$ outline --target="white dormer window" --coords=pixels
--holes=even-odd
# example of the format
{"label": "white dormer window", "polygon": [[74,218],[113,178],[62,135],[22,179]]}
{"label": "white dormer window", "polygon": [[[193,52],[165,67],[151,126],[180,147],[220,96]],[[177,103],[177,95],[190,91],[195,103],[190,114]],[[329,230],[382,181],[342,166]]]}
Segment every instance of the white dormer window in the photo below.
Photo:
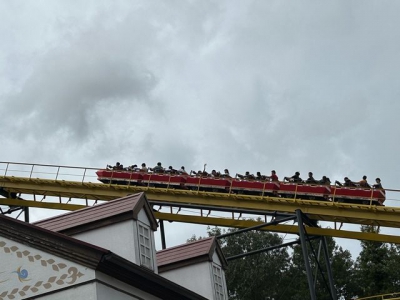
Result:
{"label": "white dormer window", "polygon": [[224,288],[223,281],[223,275],[221,267],[215,264],[214,263],[212,267],[213,271],[214,290],[215,298],[217,300],[225,300]]}
{"label": "white dormer window", "polygon": [[152,256],[151,241],[150,228],[144,224],[138,223],[139,244],[140,254],[140,259],[141,265],[153,270],[153,261]]}

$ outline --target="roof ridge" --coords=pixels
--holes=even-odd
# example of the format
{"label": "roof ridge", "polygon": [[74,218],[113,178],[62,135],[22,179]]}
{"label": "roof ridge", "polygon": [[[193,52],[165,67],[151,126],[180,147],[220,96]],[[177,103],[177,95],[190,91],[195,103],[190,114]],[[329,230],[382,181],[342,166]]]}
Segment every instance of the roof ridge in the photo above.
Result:
{"label": "roof ridge", "polygon": [[96,205],[84,207],[84,208],[64,213],[54,216],[47,218],[34,222],[31,223],[38,226],[42,223],[44,223],[61,218],[62,217],[67,217],[71,215],[81,213],[87,210],[107,205],[111,205],[115,202],[117,202],[133,196],[140,196],[138,195],[145,193],[143,192],[138,192],[140,193],[130,194],[128,195],[123,197],[110,200]]}
{"label": "roof ridge", "polygon": [[203,238],[198,240],[185,243],[164,249],[157,251],[157,253],[167,252],[165,251],[167,251],[176,249],[185,247],[199,243],[204,242],[207,240],[211,240],[215,239],[215,236],[210,236],[212,237]]}

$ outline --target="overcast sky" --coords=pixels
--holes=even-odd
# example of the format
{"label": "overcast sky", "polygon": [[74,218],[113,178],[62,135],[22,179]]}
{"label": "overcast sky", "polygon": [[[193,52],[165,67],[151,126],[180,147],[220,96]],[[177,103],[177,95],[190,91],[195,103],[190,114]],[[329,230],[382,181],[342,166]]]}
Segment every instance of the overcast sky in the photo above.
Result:
{"label": "overcast sky", "polygon": [[[151,166],[160,161],[166,166],[186,166],[186,170],[200,170],[206,162],[208,170],[229,168],[231,173],[256,172],[268,173],[275,168],[279,177],[289,176],[298,170],[305,179],[307,171],[313,171],[316,179],[326,175],[333,181],[347,176],[356,181],[366,174],[370,182],[379,176],[385,188],[398,188],[400,142],[399,137],[400,117],[400,26],[399,22],[400,1],[164,1],[15,1],[0,0],[0,66],[1,160],[5,161],[95,167],[101,167],[119,161],[126,165],[145,163]],[[194,233],[190,229],[175,235],[183,242]],[[48,212],[34,211],[33,219],[48,217]]]}

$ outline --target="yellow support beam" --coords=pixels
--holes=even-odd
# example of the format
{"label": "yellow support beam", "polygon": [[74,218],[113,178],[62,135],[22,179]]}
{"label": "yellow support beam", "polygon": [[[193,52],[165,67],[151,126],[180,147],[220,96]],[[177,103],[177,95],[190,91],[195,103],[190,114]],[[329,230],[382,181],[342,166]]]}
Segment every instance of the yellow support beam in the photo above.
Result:
{"label": "yellow support beam", "polygon": [[88,206],[69,203],[51,202],[42,201],[26,200],[17,199],[9,198],[0,198],[0,205],[14,206],[21,207],[25,207],[44,208],[49,209],[66,210],[71,211],[81,209],[86,207]]}
{"label": "yellow support beam", "polygon": [[[247,228],[262,224],[264,222],[253,221],[255,220],[237,220],[224,218],[206,217],[187,215],[158,212],[154,212],[155,218],[162,220],[179,222],[223,227],[236,228]],[[400,244],[400,237],[391,235],[363,232],[358,232],[325,228],[307,227],[306,230],[309,235],[324,236],[330,236],[340,238],[375,241]],[[298,234],[299,230],[297,225],[286,225],[283,224],[279,225],[270,225],[259,229],[262,230],[283,233],[294,234]]]}
{"label": "yellow support beam", "polygon": [[109,184],[55,180],[2,176],[0,176],[0,187],[5,192],[73,198],[89,200],[109,200],[140,192],[145,192],[148,199],[153,202],[168,203],[172,206],[184,206],[188,204],[201,206],[214,211],[220,209],[266,211],[274,211],[288,213],[294,213],[296,209],[300,209],[312,219],[324,221],[371,225],[400,228],[400,207],[390,207],[349,204],[333,202],[256,196],[223,193],[201,192],[185,190],[155,188],[139,186],[109,185]]}

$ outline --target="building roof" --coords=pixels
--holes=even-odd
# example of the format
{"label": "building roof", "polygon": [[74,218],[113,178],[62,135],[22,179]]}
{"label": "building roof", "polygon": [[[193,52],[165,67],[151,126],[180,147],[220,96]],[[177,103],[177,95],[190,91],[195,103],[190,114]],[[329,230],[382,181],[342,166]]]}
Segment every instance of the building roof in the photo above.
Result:
{"label": "building roof", "polygon": [[159,273],[189,265],[206,261],[212,261],[215,250],[221,262],[223,268],[226,270],[227,262],[215,237],[211,237],[173,247],[163,250],[157,252],[157,262]]}
{"label": "building roof", "polygon": [[137,220],[139,211],[143,208],[149,219],[152,230],[157,230],[157,222],[154,216],[151,208],[144,193],[138,193],[114,200],[109,201],[98,205],[89,207],[50,218],[33,223],[35,225],[52,231],[64,233],[70,235],[119,222],[130,219]]}
{"label": "building roof", "polygon": [[101,272],[123,282],[157,297],[164,299],[201,300],[205,300],[205,298],[151,271],[137,265],[127,260],[108,250],[73,238],[66,235],[49,230],[2,215],[0,215],[0,236],[46,252]]}

